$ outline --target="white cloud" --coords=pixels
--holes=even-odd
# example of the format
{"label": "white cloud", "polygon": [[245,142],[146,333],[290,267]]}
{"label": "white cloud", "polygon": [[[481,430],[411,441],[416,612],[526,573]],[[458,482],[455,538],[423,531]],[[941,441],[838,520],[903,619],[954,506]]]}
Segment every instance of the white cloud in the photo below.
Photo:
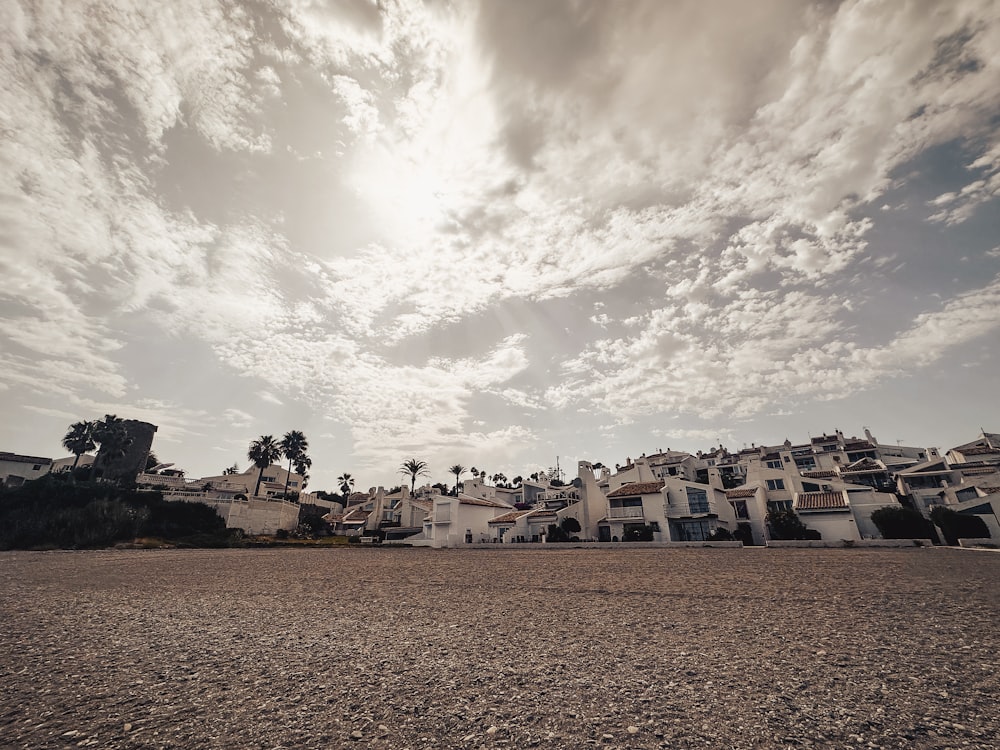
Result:
{"label": "white cloud", "polygon": [[[464,456],[481,449],[512,456],[535,436],[473,410],[477,394],[523,409],[600,408],[626,423],[636,415],[687,409],[742,416],[773,408],[777,398],[831,397],[866,387],[897,370],[924,367],[957,342],[995,331],[995,284],[934,311],[926,297],[912,323],[851,297],[852,279],[876,269],[888,276],[913,262],[905,250],[870,247],[887,205],[905,206],[910,163],[935,146],[957,142],[967,151],[967,185],[939,195],[925,211],[946,230],[997,200],[999,156],[993,131],[1000,102],[1000,21],[990,3],[805,5],[789,0],[739,4],[723,14],[695,3],[640,2],[581,10],[575,4],[490,4],[445,8],[413,2],[295,0],[264,9],[189,0],[167,6],[128,3],[4,5],[0,22],[0,193],[2,391],[46,393],[78,405],[124,403],[140,384],[127,381],[130,334],[165,335],[205,342],[230,371],[267,383],[259,398],[278,407],[305,402],[347,425],[360,458],[374,465],[386,451]],[[541,347],[505,328],[467,357],[430,357],[416,342],[514,298],[568,311],[581,293],[609,298],[584,312],[603,338],[589,344],[564,335],[550,357],[567,363],[546,394],[510,382],[519,374],[543,372]],[[166,423],[174,440],[192,415],[161,402],[130,405]],[[175,170],[221,187],[198,196]],[[249,415],[233,410],[220,418],[242,429]],[[879,330],[857,328],[869,311]]]}

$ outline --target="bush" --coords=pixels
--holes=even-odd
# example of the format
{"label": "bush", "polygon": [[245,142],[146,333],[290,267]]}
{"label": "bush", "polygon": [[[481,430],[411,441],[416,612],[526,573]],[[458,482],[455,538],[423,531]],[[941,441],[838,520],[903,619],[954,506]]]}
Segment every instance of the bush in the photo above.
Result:
{"label": "bush", "polygon": [[935,506],[930,513],[931,519],[941,530],[948,545],[958,545],[958,539],[965,538],[990,538],[989,530],[984,521],[979,516],[958,513],[951,509],[943,506]]}
{"label": "bush", "polygon": [[937,541],[937,535],[931,523],[919,512],[910,508],[887,506],[876,510],[871,515],[871,519],[884,539],[898,539],[929,538]]}
{"label": "bush", "polygon": [[159,493],[124,490],[109,483],[69,482],[62,477],[50,475],[5,492],[0,500],[0,549],[106,547],[141,536],[173,540],[185,540],[200,546],[211,536],[214,545],[228,543],[230,533],[224,522],[212,508],[200,503],[166,502]]}
{"label": "bush", "polygon": [[551,543],[564,542],[569,542],[569,536],[565,530],[559,526],[552,524],[547,527],[546,541]]}
{"label": "bush", "polygon": [[562,519],[561,526],[562,530],[568,534],[572,534],[579,533],[582,528],[579,522],[575,517],[568,516]]}
{"label": "bush", "polygon": [[640,542],[653,541],[654,537],[654,532],[652,527],[648,525],[635,525],[627,528],[623,535],[623,541],[628,542]]}
{"label": "bush", "polygon": [[734,533],[733,536],[735,540],[740,541],[746,546],[752,546],[754,543],[753,539],[752,528],[750,524],[745,522],[739,522],[737,525],[737,529]]}
{"label": "bush", "polygon": [[768,513],[766,520],[770,527],[772,537],[777,540],[793,540],[820,539],[821,535],[817,531],[809,529],[805,526],[793,510],[776,510]]}

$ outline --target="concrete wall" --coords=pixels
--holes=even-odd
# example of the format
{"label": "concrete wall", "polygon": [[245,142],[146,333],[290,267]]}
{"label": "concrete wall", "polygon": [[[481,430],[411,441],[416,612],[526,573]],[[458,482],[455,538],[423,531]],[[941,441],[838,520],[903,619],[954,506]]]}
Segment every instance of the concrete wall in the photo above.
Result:
{"label": "concrete wall", "polygon": [[239,528],[250,535],[267,534],[274,534],[280,529],[291,531],[298,526],[299,504],[282,501],[270,501],[259,498],[252,498],[246,501],[237,501],[215,498],[203,498],[175,495],[165,495],[164,500],[182,500],[203,502],[213,508],[226,522],[227,528]]}
{"label": "concrete wall", "polygon": [[861,536],[858,531],[856,523],[851,512],[847,509],[842,511],[819,512],[797,511],[800,520],[809,528],[818,531],[821,535],[823,541],[852,540],[861,541]]}

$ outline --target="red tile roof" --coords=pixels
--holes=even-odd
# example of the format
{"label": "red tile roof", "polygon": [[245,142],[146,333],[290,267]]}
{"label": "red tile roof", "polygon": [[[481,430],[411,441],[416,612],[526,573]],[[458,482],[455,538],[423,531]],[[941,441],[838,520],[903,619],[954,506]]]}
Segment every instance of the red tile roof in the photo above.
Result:
{"label": "red tile roof", "polygon": [[801,477],[812,478],[832,478],[837,476],[837,472],[832,470],[818,470],[816,471],[807,471],[801,472]]}
{"label": "red tile roof", "polygon": [[623,486],[608,494],[608,498],[618,497],[635,496],[639,495],[660,493],[665,484],[664,480],[659,480],[651,482],[630,483]]}
{"label": "red tile roof", "polygon": [[502,524],[515,523],[517,519],[532,512],[529,510],[523,510],[519,511],[513,511],[502,515],[490,520],[487,524],[491,525],[498,525]]}
{"label": "red tile roof", "polygon": [[726,490],[726,497],[729,499],[754,497],[757,490],[756,488],[737,488],[737,489]]}
{"label": "red tile roof", "polygon": [[848,507],[842,492],[809,492],[799,494],[796,503],[796,510],[819,510],[848,508]]}
{"label": "red tile roof", "polygon": [[503,508],[508,509],[511,507],[507,504],[487,499],[483,499],[459,495],[459,503],[465,505],[471,505],[485,507]]}

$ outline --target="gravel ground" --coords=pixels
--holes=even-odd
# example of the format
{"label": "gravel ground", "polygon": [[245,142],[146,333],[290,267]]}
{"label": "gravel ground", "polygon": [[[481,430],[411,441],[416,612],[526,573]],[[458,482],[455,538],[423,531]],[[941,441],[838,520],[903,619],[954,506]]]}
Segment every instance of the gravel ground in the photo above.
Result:
{"label": "gravel ground", "polygon": [[942,549],[868,550],[676,550],[443,551],[420,549],[280,549],[269,550],[0,553],[0,747],[221,748],[489,748],[502,747],[755,748],[814,746],[845,748],[997,748],[1000,735],[998,673],[1000,554]]}

